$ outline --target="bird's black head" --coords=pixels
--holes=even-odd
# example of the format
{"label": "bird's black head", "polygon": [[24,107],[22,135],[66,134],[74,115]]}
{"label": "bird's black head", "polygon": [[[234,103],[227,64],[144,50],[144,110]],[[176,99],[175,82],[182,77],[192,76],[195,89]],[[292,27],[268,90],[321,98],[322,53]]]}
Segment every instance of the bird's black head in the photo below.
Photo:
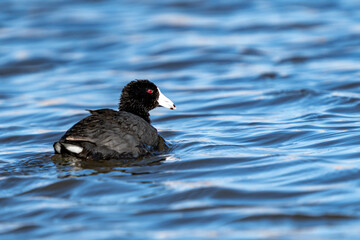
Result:
{"label": "bird's black head", "polygon": [[123,88],[120,100],[119,109],[121,111],[126,111],[137,115],[143,118],[150,123],[149,111],[159,106],[163,106],[172,110],[175,110],[176,108],[172,101],[163,95],[158,87],[153,83],[147,80],[136,80],[129,83]]}

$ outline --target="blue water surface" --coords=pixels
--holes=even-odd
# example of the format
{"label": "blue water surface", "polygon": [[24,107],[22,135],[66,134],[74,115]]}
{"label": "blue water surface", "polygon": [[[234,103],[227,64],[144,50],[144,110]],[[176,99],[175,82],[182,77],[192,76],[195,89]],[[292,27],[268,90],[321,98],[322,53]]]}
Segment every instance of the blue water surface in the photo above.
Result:
{"label": "blue water surface", "polygon": [[[147,0],[1,0],[0,8],[0,239],[47,239],[52,240],[77,239],[360,239],[360,2],[356,0],[321,0],[317,1],[295,0],[237,0],[221,1],[187,0],[152,1]],[[177,111],[159,108],[151,112],[152,123],[171,146],[170,152],[133,162],[91,162],[67,161],[53,156],[52,144],[61,137],[68,128],[88,114],[85,109],[116,108],[122,87],[132,79],[150,79],[177,105]]]}

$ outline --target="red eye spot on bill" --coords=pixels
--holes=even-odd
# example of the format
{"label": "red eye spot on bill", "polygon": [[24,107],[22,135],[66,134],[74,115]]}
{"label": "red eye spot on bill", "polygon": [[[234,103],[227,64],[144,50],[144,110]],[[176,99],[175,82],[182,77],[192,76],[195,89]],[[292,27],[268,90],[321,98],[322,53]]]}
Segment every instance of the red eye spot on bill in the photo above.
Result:
{"label": "red eye spot on bill", "polygon": [[151,94],[153,93],[153,90],[152,89],[148,89],[147,92]]}

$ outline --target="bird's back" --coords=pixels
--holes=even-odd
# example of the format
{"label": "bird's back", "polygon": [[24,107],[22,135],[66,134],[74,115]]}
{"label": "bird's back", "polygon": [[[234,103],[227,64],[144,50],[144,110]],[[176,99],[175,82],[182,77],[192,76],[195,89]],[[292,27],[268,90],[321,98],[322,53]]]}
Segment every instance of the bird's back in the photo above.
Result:
{"label": "bird's back", "polygon": [[91,115],[83,119],[70,128],[59,141],[54,144],[55,151],[58,153],[68,153],[82,158],[95,159],[103,159],[131,157],[137,157],[141,155],[145,155],[150,151],[157,148],[162,139],[158,134],[156,129],[140,117],[131,113],[123,111],[116,111],[109,109],[99,109],[101,110],[90,111]]}

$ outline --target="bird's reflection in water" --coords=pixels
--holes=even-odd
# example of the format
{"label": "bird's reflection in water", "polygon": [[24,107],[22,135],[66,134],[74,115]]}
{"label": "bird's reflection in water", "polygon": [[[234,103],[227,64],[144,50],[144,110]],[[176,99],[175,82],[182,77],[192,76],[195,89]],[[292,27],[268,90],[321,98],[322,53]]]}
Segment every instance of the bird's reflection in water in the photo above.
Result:
{"label": "bird's reflection in water", "polygon": [[58,169],[60,178],[84,176],[102,174],[100,173],[118,172],[122,172],[128,174],[136,175],[143,174],[147,174],[150,172],[142,172],[136,171],[132,172],[133,167],[142,167],[158,165],[162,164],[166,160],[171,157],[168,155],[158,155],[152,156],[140,157],[136,159],[124,159],[102,160],[98,161],[90,160],[85,160],[81,159],[71,156],[65,156],[58,154],[54,154],[51,158],[54,163]]}

